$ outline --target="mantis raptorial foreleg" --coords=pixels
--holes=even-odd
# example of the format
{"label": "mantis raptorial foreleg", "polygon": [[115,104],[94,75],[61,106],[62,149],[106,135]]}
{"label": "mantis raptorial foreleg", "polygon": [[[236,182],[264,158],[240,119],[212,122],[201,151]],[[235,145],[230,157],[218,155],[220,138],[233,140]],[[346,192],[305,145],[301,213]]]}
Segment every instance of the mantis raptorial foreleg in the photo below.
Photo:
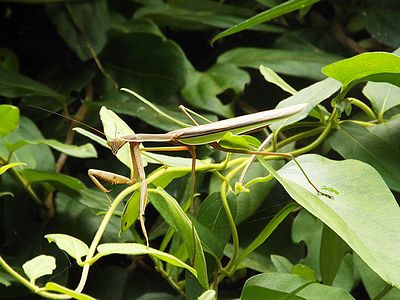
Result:
{"label": "mantis raptorial foreleg", "polygon": [[135,183],[135,181],[122,175],[121,175],[106,171],[94,169],[89,169],[88,171],[88,175],[93,182],[99,189],[105,193],[107,193],[111,191],[109,190],[102,185],[98,179],[98,178],[104,181],[108,182],[112,184],[122,184],[131,185]]}

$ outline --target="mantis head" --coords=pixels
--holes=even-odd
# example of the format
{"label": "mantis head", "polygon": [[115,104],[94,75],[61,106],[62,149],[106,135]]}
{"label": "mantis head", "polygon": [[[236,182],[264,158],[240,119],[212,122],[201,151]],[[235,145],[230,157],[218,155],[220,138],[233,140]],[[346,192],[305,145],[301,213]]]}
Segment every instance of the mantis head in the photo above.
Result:
{"label": "mantis head", "polygon": [[112,140],[107,140],[107,145],[110,147],[113,154],[116,155],[121,147],[126,144],[127,141],[120,139],[110,139]]}

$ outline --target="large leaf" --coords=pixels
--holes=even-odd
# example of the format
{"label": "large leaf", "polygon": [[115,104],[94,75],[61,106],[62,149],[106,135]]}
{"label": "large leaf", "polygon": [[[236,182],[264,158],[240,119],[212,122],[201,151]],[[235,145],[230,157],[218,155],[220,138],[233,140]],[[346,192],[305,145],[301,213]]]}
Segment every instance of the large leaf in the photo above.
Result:
{"label": "large leaf", "polygon": [[400,17],[400,4],[398,1],[386,0],[369,0],[365,6],[365,10],[362,15],[365,19],[365,26],[368,31],[376,40],[392,47],[399,47],[400,43],[400,35],[397,29],[396,25]]}
{"label": "large leaf", "polygon": [[242,48],[237,48],[228,51],[219,56],[217,62],[223,64],[229,63],[241,67],[248,67],[258,69],[262,65],[270,68],[276,72],[282,74],[315,79],[320,80],[324,78],[323,74],[321,72],[321,68],[328,64],[341,59],[341,57],[321,51],[297,51],[281,49],[271,49],[244,47]]}
{"label": "large leaf", "polygon": [[30,183],[41,182],[59,183],[68,187],[75,190],[80,190],[85,188],[84,184],[79,180],[73,177],[57,173],[41,171],[33,169],[24,169],[21,173],[26,180]]}
{"label": "large leaf", "polygon": [[348,91],[351,87],[360,82],[364,81],[385,82],[400,86],[400,57],[392,53],[380,52],[372,52],[370,53],[365,53],[357,55],[353,57],[336,62],[324,67],[322,71],[324,74],[337,80],[342,84],[342,91],[344,92]]}
{"label": "large leaf", "polygon": [[0,136],[4,136],[13,131],[17,128],[19,121],[19,110],[16,106],[8,105],[0,105],[0,113],[2,124],[1,122],[0,132]]}
{"label": "large leaf", "polygon": [[48,234],[44,237],[50,242],[48,243],[54,242],[57,244],[58,248],[59,248],[67,253],[72,257],[80,261],[83,256],[86,256],[89,250],[88,246],[85,243],[78,239],[74,237],[64,234]]}
{"label": "large leaf", "polygon": [[52,22],[56,25],[58,32],[70,49],[76,53],[79,58],[83,61],[90,59],[95,55],[100,53],[107,41],[107,33],[109,26],[109,20],[107,4],[106,0],[98,0],[94,1],[81,1],[47,5],[47,13]]}
{"label": "large leaf", "polygon": [[153,248],[148,247],[144,245],[135,243],[109,243],[107,244],[100,244],[97,248],[98,254],[93,258],[96,259],[105,256],[113,254],[138,255],[142,255],[146,254],[155,257],[172,265],[187,269],[189,271],[195,276],[197,276],[197,271],[193,268],[180,260],[176,257],[168,253],[163,252]]}
{"label": "large leaf", "polygon": [[131,33],[129,34],[119,35],[112,38],[103,52],[102,57],[104,64],[121,87],[127,87],[138,92],[147,98],[160,101],[168,98],[175,94],[183,85],[186,72],[186,59],[184,53],[176,44],[169,40],[153,34],[137,33]]}
{"label": "large leaf", "polygon": [[262,274],[254,276],[247,280],[243,288],[241,299],[243,300],[260,299],[291,299],[295,300],[305,299],[309,300],[328,299],[335,299],[339,300],[350,299],[354,299],[349,293],[341,289],[315,283],[311,280],[299,275],[279,273],[269,273],[267,274]]}
{"label": "large leaf", "polygon": [[[345,122],[341,124],[337,132],[330,137],[329,141],[333,149],[339,153],[343,157],[357,159],[366,162],[375,168],[382,176],[389,187],[396,191],[400,191],[400,161],[397,159],[400,154],[400,149],[398,146],[400,119],[398,118],[390,123],[377,125],[377,129],[371,128],[371,131],[359,125],[353,123]],[[381,136],[378,132],[382,132]]]}
{"label": "large leaf", "polygon": [[193,263],[193,265],[197,272],[197,279],[204,288],[208,286],[208,280],[205,259],[200,239],[192,223],[179,204],[174,198],[161,188],[149,190],[151,202],[162,216],[166,223],[168,223],[175,231],[179,233],[186,246],[188,256]]}
{"label": "large leaf", "polygon": [[211,44],[212,44],[219,39],[250,28],[261,23],[271,20],[275,18],[291,12],[297,10],[304,8],[313,4],[320,0],[290,0],[286,2],[272,8],[266,11],[262,12],[251,18],[246,20],[245,21],[230,28],[218,34],[212,39]]}
{"label": "large leaf", "polygon": [[45,275],[49,275],[53,273],[53,271],[56,267],[56,262],[54,257],[45,255],[40,255],[30,260],[25,263],[24,263],[22,267],[25,273],[33,283],[36,279]]}
{"label": "large leaf", "polygon": [[276,108],[281,108],[296,104],[303,103],[307,103],[308,105],[304,110],[297,114],[291,117],[281,121],[276,122],[270,126],[271,129],[276,130],[284,124],[285,126],[296,122],[300,120],[305,118],[314,107],[332,95],[339,90],[340,84],[336,81],[329,78],[323,80],[301,90],[294,95],[279,102]]}
{"label": "large leaf", "polygon": [[298,162],[315,185],[324,190],[332,191],[332,198],[317,194],[299,170],[298,166],[292,162],[288,164],[277,173],[271,167],[269,169],[293,199],[314,215],[320,219],[335,232],[383,279],[389,284],[398,287],[400,286],[400,280],[397,267],[400,263],[400,258],[397,254],[400,246],[400,209],[396,201],[378,172],[367,164],[356,160],[333,161],[317,155],[305,155],[298,158]]}
{"label": "large leaf", "polygon": [[27,96],[44,96],[53,97],[61,101],[65,100],[65,96],[62,95],[45,85],[36,81],[17,72],[0,67],[0,95],[6,97],[13,98]]}

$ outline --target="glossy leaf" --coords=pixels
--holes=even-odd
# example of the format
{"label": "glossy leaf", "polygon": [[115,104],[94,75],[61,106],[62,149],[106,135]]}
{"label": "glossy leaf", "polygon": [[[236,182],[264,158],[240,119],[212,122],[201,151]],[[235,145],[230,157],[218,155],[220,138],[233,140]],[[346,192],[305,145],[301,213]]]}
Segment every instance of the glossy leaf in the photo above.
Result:
{"label": "glossy leaf", "polygon": [[54,242],[57,244],[58,248],[64,251],[70,255],[72,257],[78,260],[82,259],[81,258],[81,257],[86,256],[89,250],[88,246],[85,243],[78,239],[74,237],[64,234],[48,234],[44,237],[50,242],[48,243]]}
{"label": "glossy leaf", "polygon": [[47,282],[45,286],[46,289],[50,291],[55,291],[61,293],[65,295],[68,295],[78,300],[95,300],[95,298],[89,296],[81,293],[77,293],[76,291],[69,289],[54,282]]}
{"label": "glossy leaf", "polygon": [[339,300],[346,299],[354,299],[351,295],[344,290],[320,284],[299,275],[279,273],[268,273],[254,276],[247,280],[243,288],[241,299],[243,300],[258,299],[280,299],[282,298],[315,300],[320,299],[335,299]]}
{"label": "glossy leaf", "polygon": [[14,71],[5,69],[0,66],[0,95],[2,96],[11,98],[33,96],[46,96],[55,98],[61,101],[65,100],[65,96],[60,94],[49,87],[41,83]]}
{"label": "glossy leaf", "polygon": [[175,231],[179,233],[186,246],[188,257],[192,257],[193,265],[197,272],[197,278],[200,284],[204,287],[208,286],[208,283],[205,259],[200,239],[190,220],[175,199],[162,189],[159,188],[155,190],[149,190],[149,195],[151,192],[151,203],[156,208],[163,218]]}
{"label": "glossy leaf", "polygon": [[[346,159],[354,158],[366,162],[375,168],[385,180],[388,186],[394,190],[400,191],[400,163],[397,158],[400,153],[400,149],[396,145],[396,136],[399,135],[398,130],[400,123],[395,121],[389,123],[387,127],[385,124],[378,125],[380,128],[369,130],[359,125],[347,122],[341,124],[339,130],[332,135],[329,141],[333,149]],[[388,138],[389,140],[382,139],[379,134],[373,132],[379,133],[379,129],[388,133],[382,136]]]}
{"label": "glossy leaf", "polygon": [[380,52],[371,52],[357,55],[353,57],[336,62],[326,66],[321,70],[324,74],[339,81],[342,85],[342,89],[344,92],[349,90],[353,86],[363,81],[385,82],[400,86],[400,57],[392,53]]}
{"label": "glossy leaf", "polygon": [[260,65],[263,65],[280,74],[309,78],[317,80],[321,80],[325,78],[321,72],[321,68],[340,59],[342,57],[320,51],[297,51],[282,49],[270,49],[246,47],[239,47],[224,53],[218,57],[217,63],[222,64],[230,64],[241,67],[245,67],[259,69]]}
{"label": "glossy leaf", "polygon": [[271,260],[274,266],[279,273],[290,273],[291,269],[293,268],[293,264],[286,258],[282,256],[276,255],[271,255]]}
{"label": "glossy leaf", "polygon": [[26,275],[27,275],[31,282],[34,282],[36,279],[41,277],[45,275],[49,275],[53,273],[53,272],[56,267],[56,262],[54,257],[45,255],[40,255],[24,263],[22,267]]}
{"label": "glossy leaf", "polygon": [[286,82],[276,73],[271,69],[265,66],[261,65],[260,68],[260,72],[263,76],[265,80],[278,86],[283,90],[293,95],[297,93],[297,91],[293,88]]}
{"label": "glossy leaf", "polygon": [[[399,263],[399,257],[395,254],[400,246],[400,209],[389,189],[377,171],[367,164],[356,160],[333,161],[317,155],[304,155],[297,159],[306,173],[317,187],[330,187],[336,190],[337,194],[332,195],[332,199],[322,195],[317,195],[316,191],[312,188],[298,168],[292,161],[277,173],[272,168],[268,169],[284,187],[293,199],[314,215],[320,219],[345,241],[366,263],[390,285],[400,286],[400,281],[396,267]],[[349,180],[349,174],[351,174],[351,180]]]}
{"label": "glossy leaf", "polygon": [[278,104],[276,108],[280,108],[296,104],[303,103],[308,103],[308,106],[304,110],[297,114],[291,117],[281,121],[276,122],[270,126],[271,129],[276,130],[283,125],[286,126],[294,123],[305,118],[314,107],[323,101],[331,96],[339,90],[340,86],[338,82],[329,78],[322,81],[316,83],[310,86],[299,91],[297,94],[283,100]]}
{"label": "glossy leaf", "polygon": [[57,28],[59,34],[63,39],[67,46],[83,61],[91,59],[94,54],[99,54],[107,42],[107,32],[110,25],[107,4],[106,0],[95,0],[97,1],[81,2],[79,1],[75,2],[48,4],[47,9],[48,16]]}
{"label": "glossy leaf", "polygon": [[0,105],[0,114],[2,122],[0,129],[0,136],[4,136],[15,130],[18,126],[19,122],[19,110],[16,106],[8,105]]}
{"label": "glossy leaf", "polygon": [[95,258],[97,259],[101,257],[113,254],[138,255],[142,255],[146,254],[157,258],[168,263],[178,267],[187,269],[189,271],[195,276],[197,277],[197,271],[193,268],[172,255],[144,245],[135,243],[109,243],[107,244],[100,244],[97,248],[98,253]]}
{"label": "glossy leaf", "polygon": [[283,15],[303,8],[313,4],[320,1],[318,0],[290,0],[285,2],[266,11],[260,13],[218,34],[211,40],[211,44],[212,44],[219,39],[239,32],[250,28],[262,23]]}
{"label": "glossy leaf", "polygon": [[246,135],[235,135],[230,132],[228,132],[220,139],[219,144],[223,147],[228,149],[245,150],[257,150],[261,144],[261,142],[256,138],[252,136]]}

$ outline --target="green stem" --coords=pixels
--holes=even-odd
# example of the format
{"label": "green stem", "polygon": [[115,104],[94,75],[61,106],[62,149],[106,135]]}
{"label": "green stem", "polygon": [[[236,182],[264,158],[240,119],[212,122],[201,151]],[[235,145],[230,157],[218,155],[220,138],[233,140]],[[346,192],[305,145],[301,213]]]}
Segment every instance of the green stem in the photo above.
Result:
{"label": "green stem", "polygon": [[394,287],[386,284],[384,288],[372,299],[375,300],[379,300],[383,298],[383,297]]}
{"label": "green stem", "polygon": [[377,117],[370,107],[366,105],[366,104],[359,100],[355,98],[351,97],[348,97],[350,98],[346,98],[350,101],[350,103],[356,106],[365,112],[371,120],[376,120],[377,118]]}
{"label": "green stem", "polygon": [[278,149],[293,142],[303,139],[311,137],[320,133],[325,129],[323,127],[319,127],[306,131],[305,131],[289,137],[282,141],[277,144],[277,147]]}

